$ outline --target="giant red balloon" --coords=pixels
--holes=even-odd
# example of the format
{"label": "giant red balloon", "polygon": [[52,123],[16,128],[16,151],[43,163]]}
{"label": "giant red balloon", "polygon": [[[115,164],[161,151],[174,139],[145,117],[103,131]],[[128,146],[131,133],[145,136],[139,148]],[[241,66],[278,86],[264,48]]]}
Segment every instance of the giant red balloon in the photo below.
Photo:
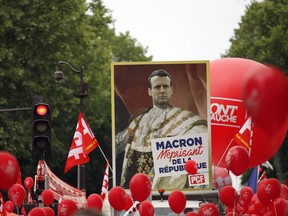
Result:
{"label": "giant red balloon", "polygon": [[[210,110],[211,116],[212,150],[212,162],[217,165],[225,167],[225,161],[224,159],[228,149],[238,144],[231,142],[234,135],[238,132],[245,122],[247,118],[247,111],[242,94],[243,86],[246,79],[255,69],[259,70],[268,68],[264,65],[252,60],[237,58],[224,58],[216,60],[210,62],[210,75],[211,101]],[[252,145],[250,154],[250,158],[248,167],[251,168],[261,164],[268,160],[277,152],[285,137],[287,129],[287,126],[279,127],[276,132],[270,133],[262,129],[255,121],[252,129],[253,129]]]}
{"label": "giant red balloon", "polygon": [[108,199],[111,206],[117,211],[122,211],[124,209],[128,196],[123,188],[119,186],[114,186],[116,187],[111,188],[108,194]]}
{"label": "giant red balloon", "polygon": [[138,210],[140,214],[140,216],[154,216],[154,207],[149,201],[145,200],[142,202],[141,202],[138,208]]}
{"label": "giant red balloon", "polygon": [[19,171],[19,164],[17,160],[13,155],[8,152],[4,151],[0,151],[0,190],[8,190],[12,185],[16,183]]}
{"label": "giant red balloon", "polygon": [[26,192],[23,186],[19,184],[15,184],[11,186],[8,191],[8,196],[11,201],[12,201],[15,206],[19,207],[21,206],[23,201],[24,201],[26,194]]}
{"label": "giant red balloon", "polygon": [[58,206],[58,216],[70,216],[78,210],[78,208],[75,202],[69,199],[65,199],[61,201]]}
{"label": "giant red balloon", "polygon": [[225,161],[226,167],[228,170],[233,171],[231,172],[237,176],[238,176],[242,174],[247,170],[249,162],[249,156],[248,152],[244,147],[240,146],[232,146],[228,151],[226,155]]}
{"label": "giant red balloon", "polygon": [[129,185],[131,193],[133,198],[138,201],[141,202],[147,199],[149,196],[151,192],[151,182],[148,176],[148,175],[141,173],[136,173],[131,179]]}
{"label": "giant red balloon", "polygon": [[173,190],[169,195],[168,199],[168,203],[170,207],[171,210],[176,213],[179,214],[185,209],[186,205],[186,196],[183,192],[178,190]]}
{"label": "giant red balloon", "polygon": [[42,201],[43,202],[45,206],[49,206],[53,203],[54,199],[54,195],[52,191],[48,189],[46,190],[45,190],[41,193]]}
{"label": "giant red balloon", "polygon": [[24,180],[24,186],[27,187],[25,188],[29,190],[30,189],[33,187],[34,181],[32,177],[26,177]]}
{"label": "giant red balloon", "polygon": [[100,212],[103,206],[103,201],[100,195],[99,195],[95,193],[92,194],[91,193],[87,199],[87,207],[89,208],[93,208]]}
{"label": "giant red balloon", "polygon": [[260,126],[269,133],[273,133],[280,127],[287,126],[288,118],[288,110],[287,112],[288,101],[284,99],[287,98],[288,92],[288,81],[283,72],[278,69],[274,67],[266,67],[265,69],[255,68],[251,74],[244,83],[243,88],[243,96],[246,107],[248,111],[259,125]]}
{"label": "giant red balloon", "polygon": [[211,203],[206,203],[202,205],[201,205],[198,211],[198,216],[218,216],[220,215],[219,210],[215,204]]}

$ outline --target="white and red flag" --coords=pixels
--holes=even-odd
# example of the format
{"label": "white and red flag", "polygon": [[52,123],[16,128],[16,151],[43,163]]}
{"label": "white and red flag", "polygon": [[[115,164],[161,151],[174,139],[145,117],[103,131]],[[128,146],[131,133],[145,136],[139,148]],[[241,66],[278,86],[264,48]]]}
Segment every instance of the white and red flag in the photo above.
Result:
{"label": "white and red flag", "polygon": [[249,117],[239,131],[233,138],[233,142],[234,140],[238,145],[243,146],[249,153],[252,142],[252,137],[253,133],[252,128],[252,117]]}
{"label": "white and red flag", "polygon": [[90,161],[88,154],[93,150],[99,145],[98,142],[95,137],[82,113],[80,112],[78,119],[78,121],[70,149],[66,163],[65,170],[64,168],[64,173],[66,173],[73,167],[82,164],[84,164]]}
{"label": "white and red flag", "polygon": [[104,200],[107,193],[108,193],[109,179],[109,168],[108,163],[107,161],[106,166],[103,179],[102,187],[101,196],[103,200]]}

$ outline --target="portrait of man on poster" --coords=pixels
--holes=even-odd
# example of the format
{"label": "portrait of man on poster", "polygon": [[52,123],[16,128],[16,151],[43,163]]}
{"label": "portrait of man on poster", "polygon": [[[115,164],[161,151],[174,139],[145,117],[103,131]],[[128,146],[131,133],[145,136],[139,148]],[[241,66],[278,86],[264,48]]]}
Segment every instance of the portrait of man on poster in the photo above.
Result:
{"label": "portrait of man on poster", "polygon": [[155,174],[151,140],[159,138],[183,136],[189,134],[208,133],[207,112],[207,62],[190,62],[178,64],[140,64],[114,64],[113,69],[114,92],[115,130],[114,154],[116,169],[116,184],[124,188],[129,188],[129,183],[132,177],[137,173],[144,173],[148,175],[153,183],[153,189],[165,188],[166,190],[181,189],[189,188],[187,174],[176,175],[160,177],[155,178]]}

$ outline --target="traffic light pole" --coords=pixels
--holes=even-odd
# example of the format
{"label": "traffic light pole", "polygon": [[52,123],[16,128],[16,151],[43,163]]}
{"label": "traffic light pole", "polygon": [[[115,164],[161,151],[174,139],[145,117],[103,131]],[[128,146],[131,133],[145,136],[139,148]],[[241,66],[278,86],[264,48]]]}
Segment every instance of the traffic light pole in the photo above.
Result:
{"label": "traffic light pole", "polygon": [[[79,74],[80,80],[80,89],[78,93],[79,94],[74,95],[80,100],[80,111],[83,115],[84,113],[84,98],[88,96],[87,92],[88,90],[88,84],[84,82],[83,77],[83,73],[84,71],[82,66],[79,70],[78,70],[73,67],[72,66],[72,65],[67,62],[61,61],[59,61],[56,65],[56,66],[58,70],[55,72],[54,77],[57,82],[61,82],[64,77],[64,75],[62,71],[60,71],[61,66],[62,64],[66,65],[73,71],[78,74]],[[80,164],[82,165],[78,165],[77,176],[77,188],[83,191],[84,192],[86,192],[85,175],[85,164]]]}

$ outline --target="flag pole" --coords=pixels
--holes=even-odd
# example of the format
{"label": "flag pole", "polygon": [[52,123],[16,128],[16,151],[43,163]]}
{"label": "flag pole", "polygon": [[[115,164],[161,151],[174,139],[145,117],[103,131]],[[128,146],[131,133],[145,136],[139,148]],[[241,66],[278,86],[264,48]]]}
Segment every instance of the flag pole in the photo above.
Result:
{"label": "flag pole", "polygon": [[110,170],[111,170],[112,174],[113,174],[113,170],[106,156],[102,150],[100,144],[98,146],[102,154],[108,165]]}

